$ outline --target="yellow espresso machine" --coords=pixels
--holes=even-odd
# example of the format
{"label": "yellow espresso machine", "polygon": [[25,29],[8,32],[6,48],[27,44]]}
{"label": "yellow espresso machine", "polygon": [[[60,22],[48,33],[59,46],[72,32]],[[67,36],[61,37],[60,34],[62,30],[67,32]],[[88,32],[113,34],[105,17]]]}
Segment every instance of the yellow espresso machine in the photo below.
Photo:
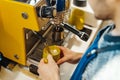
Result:
{"label": "yellow espresso machine", "polygon": [[[26,65],[30,67],[31,71],[31,72],[36,73],[37,67],[36,67],[42,57],[42,53],[43,49],[46,45],[44,43],[48,42],[47,43],[47,45],[60,45],[64,45],[65,42],[63,42],[70,39],[68,39],[70,32],[71,32],[75,34],[81,38],[82,40],[87,41],[90,35],[83,31],[80,31],[76,29],[67,23],[69,23],[69,10],[70,2],[72,1],[68,0],[0,0],[0,64],[1,62],[1,55],[7,59],[8,59],[14,62],[22,65]],[[82,27],[84,26],[82,25],[78,25]],[[71,16],[70,19],[72,19]],[[3,62],[5,62],[4,59]]]}
{"label": "yellow espresso machine", "polygon": [[[1,54],[6,58],[13,61],[23,65],[27,65],[27,61],[28,59],[28,64],[32,59],[32,61],[36,60],[39,62],[40,59],[42,54],[42,49],[45,47],[43,43],[44,42],[47,40],[48,45],[53,45],[53,44],[57,45],[61,45],[63,42],[63,36],[65,39],[66,35],[67,34],[63,35],[63,30],[64,29],[60,28],[60,33],[56,32],[54,32],[53,27],[57,28],[61,27],[61,23],[62,23],[64,19],[64,15],[67,11],[69,8],[70,1],[68,0],[0,0],[0,54]],[[57,35],[52,35],[55,33]],[[36,47],[39,47],[37,50]],[[52,39],[55,38],[54,40]],[[51,25],[52,23],[52,27]],[[61,35],[62,33],[62,37]],[[48,38],[50,39],[47,39]],[[59,40],[60,39],[62,40]],[[41,46],[38,46],[39,45]]]}
{"label": "yellow espresso machine", "polygon": [[48,21],[49,20],[45,19],[38,18],[36,10],[36,7],[45,4],[45,2],[44,0],[40,0],[33,3],[28,2],[31,0],[25,1],[27,0],[21,1],[23,0],[0,0],[0,51],[3,55],[5,57],[20,64],[25,65],[26,65],[26,56],[28,52],[29,52],[33,45],[36,41],[37,40],[32,40],[29,46],[29,42],[25,42],[29,39],[29,35],[26,34],[28,33],[32,33],[28,30],[36,31],[40,31],[41,29]]}

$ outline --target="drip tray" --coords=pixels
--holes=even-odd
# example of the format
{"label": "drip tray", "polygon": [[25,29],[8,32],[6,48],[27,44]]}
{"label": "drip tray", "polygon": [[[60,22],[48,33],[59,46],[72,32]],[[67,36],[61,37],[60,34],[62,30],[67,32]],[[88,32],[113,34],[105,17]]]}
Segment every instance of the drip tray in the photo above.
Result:
{"label": "drip tray", "polygon": [[[44,43],[40,42],[33,52],[33,53],[28,56],[29,58],[39,62],[42,57],[43,50],[45,46]],[[48,45],[60,45],[64,42],[62,41],[61,41],[57,43],[49,43]],[[50,42],[50,40],[48,41]]]}

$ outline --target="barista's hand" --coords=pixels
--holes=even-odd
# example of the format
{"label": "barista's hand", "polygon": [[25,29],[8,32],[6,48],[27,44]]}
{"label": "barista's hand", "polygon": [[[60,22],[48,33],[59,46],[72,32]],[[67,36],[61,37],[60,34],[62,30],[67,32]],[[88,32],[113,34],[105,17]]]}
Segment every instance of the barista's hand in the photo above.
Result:
{"label": "barista's hand", "polygon": [[82,54],[81,53],[77,53],[73,51],[72,51],[69,49],[61,46],[57,46],[61,49],[63,56],[63,57],[57,61],[57,64],[60,64],[66,62],[73,63],[77,63],[82,56]]}
{"label": "barista's hand", "polygon": [[38,72],[40,76],[41,79],[44,80],[60,80],[59,71],[58,65],[56,63],[53,59],[51,55],[49,54],[47,58],[48,59],[48,63],[44,63],[44,61],[42,58],[38,66]]}

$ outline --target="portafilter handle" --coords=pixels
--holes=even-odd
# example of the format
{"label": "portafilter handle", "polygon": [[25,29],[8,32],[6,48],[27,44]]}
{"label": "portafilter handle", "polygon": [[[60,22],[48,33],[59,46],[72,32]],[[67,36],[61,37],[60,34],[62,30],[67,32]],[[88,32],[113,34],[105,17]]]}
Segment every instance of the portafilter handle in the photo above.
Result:
{"label": "portafilter handle", "polygon": [[89,35],[86,33],[78,30],[69,25],[65,23],[61,23],[61,25],[65,28],[78,36],[78,37],[84,41],[87,41],[89,39]]}

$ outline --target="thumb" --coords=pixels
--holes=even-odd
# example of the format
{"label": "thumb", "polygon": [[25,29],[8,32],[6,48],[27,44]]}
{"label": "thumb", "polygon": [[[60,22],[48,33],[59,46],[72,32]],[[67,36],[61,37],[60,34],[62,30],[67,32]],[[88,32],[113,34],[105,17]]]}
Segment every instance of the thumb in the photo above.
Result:
{"label": "thumb", "polygon": [[65,47],[61,46],[56,46],[59,48],[63,51],[65,50]]}
{"label": "thumb", "polygon": [[61,64],[67,61],[67,58],[65,57],[62,58],[57,61],[57,64]]}
{"label": "thumb", "polygon": [[55,62],[51,54],[48,54],[47,59],[48,57],[48,62]]}

